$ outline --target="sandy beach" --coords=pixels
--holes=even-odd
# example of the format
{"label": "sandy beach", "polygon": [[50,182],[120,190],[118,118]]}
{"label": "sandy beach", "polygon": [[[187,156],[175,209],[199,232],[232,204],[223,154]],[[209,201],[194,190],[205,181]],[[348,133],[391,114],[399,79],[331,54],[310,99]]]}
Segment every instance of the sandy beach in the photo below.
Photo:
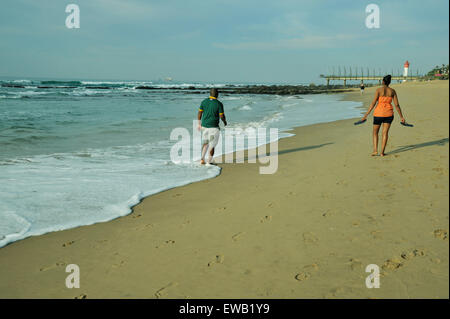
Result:
{"label": "sandy beach", "polygon": [[[371,115],[367,124],[353,126],[354,119],[300,127],[293,130],[295,136],[279,140],[279,167],[275,175],[259,175],[259,164],[221,164],[222,174],[216,178],[169,190],[144,199],[130,215],[107,222],[28,238],[0,248],[0,298],[449,298],[449,243],[448,239],[449,183],[449,112],[448,81],[394,83],[407,122],[415,124],[413,128],[400,126],[397,113],[391,129],[386,157],[371,157]],[[80,268],[81,288],[68,290],[65,285],[67,264],[77,264]],[[377,264],[381,269],[380,289],[367,289],[365,267],[370,264]],[[363,102],[366,109],[373,96],[373,86],[362,95],[357,91],[343,94],[344,99]]]}

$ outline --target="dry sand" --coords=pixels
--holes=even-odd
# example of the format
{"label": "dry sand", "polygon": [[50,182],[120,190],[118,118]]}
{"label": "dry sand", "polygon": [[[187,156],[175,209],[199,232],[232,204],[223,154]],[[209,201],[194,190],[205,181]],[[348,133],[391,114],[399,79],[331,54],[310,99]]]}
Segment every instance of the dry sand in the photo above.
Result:
{"label": "dry sand", "polygon": [[[220,177],[163,192],[147,198],[128,216],[104,223],[28,238],[0,249],[0,298],[7,298],[153,298],[449,298],[449,243],[448,239],[449,153],[448,143],[449,125],[448,81],[394,84],[407,121],[416,124],[414,128],[401,127],[397,115],[392,128],[386,157],[371,157],[371,123],[353,126],[354,119],[295,128],[295,136],[280,141],[279,168],[275,175],[259,175],[259,164],[224,164]],[[65,265],[78,264],[81,271],[81,289],[65,288]],[[381,270],[380,289],[368,289],[365,285],[367,264],[378,264]],[[366,108],[373,95],[374,88],[369,88],[363,97],[357,92],[344,95],[346,99],[363,100]]]}

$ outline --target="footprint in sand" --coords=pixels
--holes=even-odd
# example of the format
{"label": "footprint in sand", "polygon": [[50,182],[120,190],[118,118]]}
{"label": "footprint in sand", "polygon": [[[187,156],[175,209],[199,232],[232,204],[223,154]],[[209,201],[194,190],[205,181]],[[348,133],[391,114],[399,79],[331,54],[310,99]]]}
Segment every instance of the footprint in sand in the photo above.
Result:
{"label": "footprint in sand", "polygon": [[374,224],[378,224],[378,222],[376,218],[377,217],[371,216],[373,215],[368,215],[368,218],[367,216],[369,223]]}
{"label": "footprint in sand", "polygon": [[401,259],[399,258],[393,258],[385,261],[382,266],[382,269],[387,271],[390,270],[395,270],[403,266],[403,263]]}
{"label": "footprint in sand", "polygon": [[405,266],[407,261],[411,261],[413,258],[418,257],[425,256],[426,254],[424,250],[418,249],[414,249],[410,251],[406,251],[401,254],[400,257],[396,257],[386,260],[383,264],[381,268],[385,271],[381,274],[382,276],[386,275],[386,273],[390,271],[394,271],[400,268]]}
{"label": "footprint in sand", "polygon": [[132,218],[139,218],[143,215],[141,214],[134,214],[133,213]]}
{"label": "footprint in sand", "polygon": [[81,294],[81,295],[74,297],[74,299],[87,299],[87,294]]}
{"label": "footprint in sand", "polygon": [[337,185],[347,186],[348,184],[349,183],[345,180],[340,180],[336,182],[336,186]]}
{"label": "footprint in sand", "polygon": [[207,265],[209,266],[207,267],[210,267],[214,265],[215,264],[222,264],[224,261],[224,256],[222,255],[216,255],[214,260],[209,262]]}
{"label": "footprint in sand", "polygon": [[388,194],[381,194],[377,196],[380,200],[389,200],[395,195],[391,193],[386,193]]}
{"label": "footprint in sand", "polygon": [[433,168],[432,170],[437,172],[440,174],[438,175],[443,175],[444,173],[443,174],[444,169],[440,167],[435,167],[437,168]]}
{"label": "footprint in sand", "polygon": [[417,249],[413,249],[415,250],[408,252],[404,252],[401,254],[401,258],[405,260],[408,260],[414,257],[423,256],[425,255],[425,251]]}
{"label": "footprint in sand", "polygon": [[272,216],[268,215],[264,216],[264,217],[260,219],[260,223],[262,223],[267,222],[272,220]]}
{"label": "footprint in sand", "polygon": [[62,246],[63,247],[67,247],[75,243],[75,241],[68,241],[70,242],[63,243]]}
{"label": "footprint in sand", "polygon": [[337,287],[339,288],[335,288],[331,289],[329,293],[324,296],[324,297],[328,299],[331,298],[340,298],[345,297],[350,295],[354,295],[353,290],[354,292],[354,289],[349,287]]}
{"label": "footprint in sand", "polygon": [[159,248],[163,246],[171,245],[175,244],[175,241],[173,240],[167,240],[162,244],[163,245],[155,246],[155,248]]}
{"label": "footprint in sand", "polygon": [[310,276],[310,274],[306,272],[302,272],[297,274],[296,273],[295,278],[296,280],[301,282],[302,281],[303,281],[309,278]]}
{"label": "footprint in sand", "polygon": [[352,222],[352,226],[357,227],[359,227],[360,223],[357,219],[356,221],[354,221]]}
{"label": "footprint in sand", "polygon": [[112,265],[113,268],[118,268],[123,266],[123,264],[124,266],[126,262],[122,260],[121,261],[117,263]]}
{"label": "footprint in sand", "polygon": [[141,225],[135,228],[135,230],[137,230],[138,231],[147,229],[153,227],[153,225],[151,224],[144,224],[146,225]]}
{"label": "footprint in sand", "polygon": [[335,214],[333,211],[328,210],[322,213],[323,218],[324,217],[329,217]]}
{"label": "footprint in sand", "polygon": [[67,263],[63,262],[58,262],[56,263],[48,266],[44,266],[40,268],[40,271],[47,271],[58,267],[62,267],[67,265]]}
{"label": "footprint in sand", "polygon": [[302,238],[303,236],[303,240],[305,243],[312,244],[317,243],[319,239],[318,238],[314,233],[310,232],[305,232],[307,233],[303,233]]}
{"label": "footprint in sand", "polygon": [[363,265],[361,261],[357,259],[351,258],[350,260],[349,258],[349,263],[347,264],[349,264],[351,269],[353,270],[351,271],[359,270],[363,268]]}
{"label": "footprint in sand", "polygon": [[314,263],[314,264],[304,266],[301,272],[298,273],[294,276],[295,280],[299,281],[301,282],[306,280],[311,277],[313,273],[318,271],[319,270],[319,266],[318,265]]}
{"label": "footprint in sand", "polygon": [[433,232],[435,238],[442,239],[442,240],[446,240],[448,237],[448,232],[446,230],[442,229],[438,229]]}
{"label": "footprint in sand", "polygon": [[223,206],[225,207],[220,207],[216,210],[219,212],[223,212],[227,210],[227,207]]}
{"label": "footprint in sand", "polygon": [[166,297],[169,289],[174,287],[178,285],[178,283],[176,282],[170,282],[169,284],[161,288],[155,293],[155,297],[159,299],[160,298]]}
{"label": "footprint in sand", "polygon": [[232,240],[235,241],[239,240],[241,237],[241,236],[245,234],[245,232],[241,232],[237,233],[232,236]]}
{"label": "footprint in sand", "polygon": [[374,230],[369,233],[373,236],[374,239],[381,239],[383,238],[380,230]]}
{"label": "footprint in sand", "polygon": [[191,221],[190,220],[186,220],[185,222],[181,224],[181,226],[182,228],[188,226],[189,225]]}
{"label": "footprint in sand", "polygon": [[95,249],[100,249],[104,248],[104,246],[108,244],[108,240],[107,239],[103,239],[101,240],[96,240],[92,243],[91,247]]}

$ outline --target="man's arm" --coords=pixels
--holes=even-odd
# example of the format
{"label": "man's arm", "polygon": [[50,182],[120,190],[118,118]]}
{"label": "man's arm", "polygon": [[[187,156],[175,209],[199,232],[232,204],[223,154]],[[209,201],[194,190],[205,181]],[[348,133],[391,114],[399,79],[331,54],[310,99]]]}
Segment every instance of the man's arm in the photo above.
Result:
{"label": "man's arm", "polygon": [[198,121],[198,130],[201,130],[201,120],[203,112],[203,110],[201,109],[199,109],[197,117]]}
{"label": "man's arm", "polygon": [[224,113],[220,113],[219,115],[221,119],[225,126],[227,126],[227,123],[226,118]]}
{"label": "man's arm", "polygon": [[219,114],[220,118],[224,124],[226,127],[227,125],[227,123],[226,118],[224,112],[223,104],[219,102],[220,103],[219,106]]}

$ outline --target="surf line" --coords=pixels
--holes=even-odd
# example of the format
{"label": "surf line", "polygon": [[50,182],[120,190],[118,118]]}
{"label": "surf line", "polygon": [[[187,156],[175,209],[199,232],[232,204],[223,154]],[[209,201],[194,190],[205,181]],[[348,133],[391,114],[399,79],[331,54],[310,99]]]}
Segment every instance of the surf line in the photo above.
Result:
{"label": "surf line", "polygon": [[[246,159],[248,163],[256,163],[258,158],[259,163],[265,165],[259,167],[259,174],[275,174],[278,168],[278,136],[279,128],[264,128],[260,127],[256,129],[252,127],[244,130],[239,128],[221,128],[223,139],[219,138],[216,148],[222,151],[224,145],[225,153],[214,158],[214,163],[222,163],[222,158],[224,154],[225,160],[224,163],[244,163]],[[170,153],[171,160],[174,164],[187,163],[191,163],[196,155],[201,153],[201,134],[197,127],[198,122],[193,120],[193,137],[185,127],[178,127],[173,129],[170,134],[170,140],[177,141],[171,148]],[[245,156],[244,145],[247,144],[247,158]],[[270,148],[269,154],[267,154],[267,144]],[[267,140],[267,130],[269,130],[269,140]],[[233,157],[236,153],[236,158]]]}

